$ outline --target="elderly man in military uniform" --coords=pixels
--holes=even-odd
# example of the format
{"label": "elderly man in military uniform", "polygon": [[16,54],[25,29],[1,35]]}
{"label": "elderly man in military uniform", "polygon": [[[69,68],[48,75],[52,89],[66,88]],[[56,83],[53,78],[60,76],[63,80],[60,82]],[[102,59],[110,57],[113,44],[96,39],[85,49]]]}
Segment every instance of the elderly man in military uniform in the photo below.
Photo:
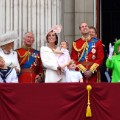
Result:
{"label": "elderly man in military uniform", "polygon": [[44,77],[42,64],[40,56],[40,52],[32,48],[32,46],[34,42],[34,36],[32,32],[27,32],[29,33],[26,33],[24,37],[23,44],[22,48],[20,48],[16,50],[18,54],[18,58],[20,65],[21,69],[21,73],[19,75],[19,82],[22,83],[33,83],[38,82],[36,83],[43,81],[44,78],[42,77]]}

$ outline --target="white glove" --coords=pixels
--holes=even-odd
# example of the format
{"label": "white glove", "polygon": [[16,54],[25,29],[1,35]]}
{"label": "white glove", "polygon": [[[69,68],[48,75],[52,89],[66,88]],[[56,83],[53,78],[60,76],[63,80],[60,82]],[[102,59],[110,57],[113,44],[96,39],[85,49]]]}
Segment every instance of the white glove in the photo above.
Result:
{"label": "white glove", "polygon": [[109,45],[109,54],[108,58],[112,59],[113,52],[114,50],[114,46],[111,45],[111,42]]}

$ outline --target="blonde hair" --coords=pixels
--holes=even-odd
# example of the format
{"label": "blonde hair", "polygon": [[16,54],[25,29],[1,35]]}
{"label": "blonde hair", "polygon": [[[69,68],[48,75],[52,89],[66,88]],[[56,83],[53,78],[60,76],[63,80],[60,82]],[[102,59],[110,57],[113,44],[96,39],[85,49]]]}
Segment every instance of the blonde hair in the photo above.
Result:
{"label": "blonde hair", "polygon": [[60,43],[65,42],[67,46],[67,49],[69,49],[69,45],[68,41],[64,40],[65,41],[61,41]]}
{"label": "blonde hair", "polygon": [[93,26],[89,26],[89,29],[93,29],[97,35],[97,29]]}
{"label": "blonde hair", "polygon": [[71,59],[68,65],[66,66],[68,67],[72,64],[76,64],[75,60]]}

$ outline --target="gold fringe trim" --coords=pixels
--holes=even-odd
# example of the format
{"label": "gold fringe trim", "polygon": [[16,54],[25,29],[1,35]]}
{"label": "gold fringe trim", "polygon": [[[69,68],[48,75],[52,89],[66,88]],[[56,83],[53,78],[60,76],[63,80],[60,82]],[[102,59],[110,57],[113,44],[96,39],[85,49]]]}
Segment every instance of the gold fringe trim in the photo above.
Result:
{"label": "gold fringe trim", "polygon": [[82,71],[83,74],[87,69],[81,64],[80,64],[76,67],[78,67],[80,71]]}
{"label": "gold fringe trim", "polygon": [[76,51],[79,52],[82,50],[83,50],[85,42],[83,45],[79,50],[76,46],[76,42],[73,42],[73,46]]}
{"label": "gold fringe trim", "polygon": [[92,88],[92,86],[91,85],[87,85],[86,90],[87,88],[88,94],[88,99],[86,111],[86,117],[92,117],[92,114],[90,104],[90,92]]}
{"label": "gold fringe trim", "polygon": [[90,35],[86,38],[82,36],[82,40],[87,41],[91,39],[91,36]]}
{"label": "gold fringe trim", "polygon": [[96,70],[97,72],[97,66],[98,68],[99,64],[95,63],[90,67],[90,70],[93,74]]}
{"label": "gold fringe trim", "polygon": [[31,54],[28,50],[22,57],[18,51],[17,52],[21,59],[22,58],[23,58],[21,62],[20,61],[20,66],[26,58],[27,56],[29,61],[29,57]]}
{"label": "gold fringe trim", "polygon": [[78,61],[80,61],[83,56],[83,55],[86,49],[86,56],[88,53],[88,46],[89,48],[88,44],[87,40],[86,40],[82,47],[79,49],[76,47],[76,42],[73,42],[73,46],[76,51],[80,53],[78,53],[78,58],[81,51],[82,51],[82,52]]}

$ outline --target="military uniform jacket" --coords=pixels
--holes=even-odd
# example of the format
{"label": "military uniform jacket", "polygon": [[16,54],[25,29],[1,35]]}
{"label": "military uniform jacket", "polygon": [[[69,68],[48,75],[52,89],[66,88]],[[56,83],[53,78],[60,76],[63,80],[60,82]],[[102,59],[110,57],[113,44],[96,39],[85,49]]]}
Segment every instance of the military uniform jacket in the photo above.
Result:
{"label": "military uniform jacket", "polygon": [[86,70],[90,70],[93,74],[99,70],[99,69],[102,64],[104,56],[103,45],[102,47],[102,42],[96,38],[84,39],[81,38],[73,42],[73,44],[71,54],[71,58],[75,60],[78,68],[83,74]]}

